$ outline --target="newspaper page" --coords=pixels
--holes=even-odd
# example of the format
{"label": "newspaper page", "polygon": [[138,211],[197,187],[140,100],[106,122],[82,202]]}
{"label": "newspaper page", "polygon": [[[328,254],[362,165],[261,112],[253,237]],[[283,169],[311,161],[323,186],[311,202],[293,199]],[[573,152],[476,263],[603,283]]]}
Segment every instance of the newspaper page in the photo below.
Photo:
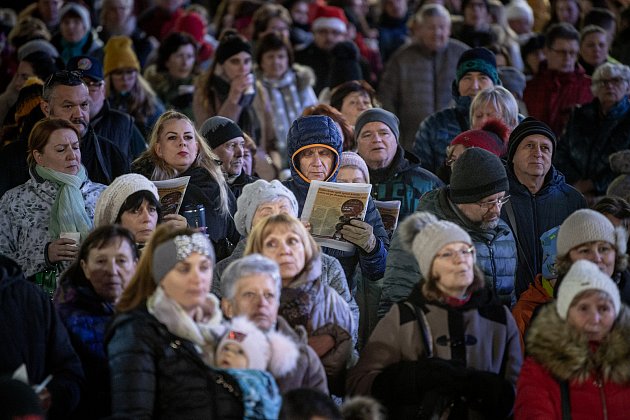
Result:
{"label": "newspaper page", "polygon": [[364,220],[366,214],[368,201],[371,189],[371,184],[353,183],[335,183],[319,181],[312,181],[307,195],[301,217],[302,221],[308,221],[312,228],[311,233],[316,242],[323,246],[344,251],[354,251],[354,245],[342,238],[340,232],[344,225],[355,219]]}
{"label": "newspaper page", "polygon": [[181,206],[186,189],[190,179],[190,176],[186,176],[162,181],[152,181],[157,187],[163,215],[173,214],[177,214]]}
{"label": "newspaper page", "polygon": [[375,205],[381,216],[382,221],[386,231],[391,241],[393,234],[396,229],[398,221],[400,210],[401,202],[397,200],[391,201],[382,201],[374,200]]}

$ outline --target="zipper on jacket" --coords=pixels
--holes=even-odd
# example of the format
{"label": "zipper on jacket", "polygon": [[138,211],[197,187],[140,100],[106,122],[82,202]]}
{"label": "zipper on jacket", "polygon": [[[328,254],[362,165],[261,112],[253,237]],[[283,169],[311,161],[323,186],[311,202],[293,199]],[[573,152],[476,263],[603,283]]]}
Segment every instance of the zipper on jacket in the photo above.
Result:
{"label": "zipper on jacket", "polygon": [[601,379],[601,375],[598,373],[594,381],[594,385],[598,388],[601,400],[602,406],[603,418],[604,420],[608,420],[607,406],[605,397],[604,386],[603,382]]}

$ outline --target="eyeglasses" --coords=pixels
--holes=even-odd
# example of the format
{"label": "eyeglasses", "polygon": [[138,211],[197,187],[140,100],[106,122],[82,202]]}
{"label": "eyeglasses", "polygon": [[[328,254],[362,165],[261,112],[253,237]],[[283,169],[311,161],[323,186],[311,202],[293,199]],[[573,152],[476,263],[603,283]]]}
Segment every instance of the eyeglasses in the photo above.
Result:
{"label": "eyeglasses", "polygon": [[488,210],[497,206],[500,208],[509,201],[510,197],[509,195],[502,198],[495,200],[491,201],[479,202],[475,203],[478,205],[483,209]]}
{"label": "eyeglasses", "polygon": [[576,50],[562,50],[551,48],[548,49],[559,55],[562,55],[572,57],[577,57],[578,53],[578,51]]}
{"label": "eyeglasses", "polygon": [[436,254],[435,258],[444,259],[453,259],[456,257],[460,258],[464,258],[473,254],[475,250],[473,246],[457,250],[449,250],[442,253]]}
{"label": "eyeglasses", "polygon": [[608,85],[615,86],[619,86],[626,80],[620,77],[614,77],[616,78],[604,79],[600,79],[593,82],[596,84],[602,86]]}

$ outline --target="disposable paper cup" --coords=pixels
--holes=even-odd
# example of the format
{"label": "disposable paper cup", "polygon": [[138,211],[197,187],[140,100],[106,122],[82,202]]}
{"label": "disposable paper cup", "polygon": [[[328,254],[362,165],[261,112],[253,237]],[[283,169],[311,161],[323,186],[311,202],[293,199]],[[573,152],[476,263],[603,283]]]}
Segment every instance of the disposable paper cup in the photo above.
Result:
{"label": "disposable paper cup", "polygon": [[63,232],[61,233],[60,234],[60,238],[75,240],[75,244],[77,247],[80,241],[80,233],[78,232]]}

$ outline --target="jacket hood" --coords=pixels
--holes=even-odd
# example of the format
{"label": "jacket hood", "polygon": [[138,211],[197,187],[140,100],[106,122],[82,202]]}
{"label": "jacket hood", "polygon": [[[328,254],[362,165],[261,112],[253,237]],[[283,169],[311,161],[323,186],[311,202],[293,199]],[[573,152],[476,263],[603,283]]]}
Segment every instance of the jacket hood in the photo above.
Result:
{"label": "jacket hood", "polygon": [[342,152],[343,141],[341,133],[332,119],[326,116],[317,115],[301,117],[294,121],[289,131],[287,138],[287,149],[289,161],[289,165],[293,179],[297,182],[306,186],[311,183],[309,179],[300,171],[299,167],[298,154],[304,150],[313,147],[324,147],[332,151],[334,155],[334,161],[332,167],[332,174],[324,181],[335,182],[337,174],[339,168],[340,156]]}
{"label": "jacket hood", "polygon": [[529,329],[526,337],[527,353],[546,368],[556,377],[561,380],[576,380],[582,383],[598,371],[605,380],[620,384],[627,384],[630,380],[630,313],[627,306],[623,304],[619,315],[606,340],[602,342],[595,352],[591,352],[588,339],[580,334],[557,314],[555,303],[550,303],[542,308]]}

